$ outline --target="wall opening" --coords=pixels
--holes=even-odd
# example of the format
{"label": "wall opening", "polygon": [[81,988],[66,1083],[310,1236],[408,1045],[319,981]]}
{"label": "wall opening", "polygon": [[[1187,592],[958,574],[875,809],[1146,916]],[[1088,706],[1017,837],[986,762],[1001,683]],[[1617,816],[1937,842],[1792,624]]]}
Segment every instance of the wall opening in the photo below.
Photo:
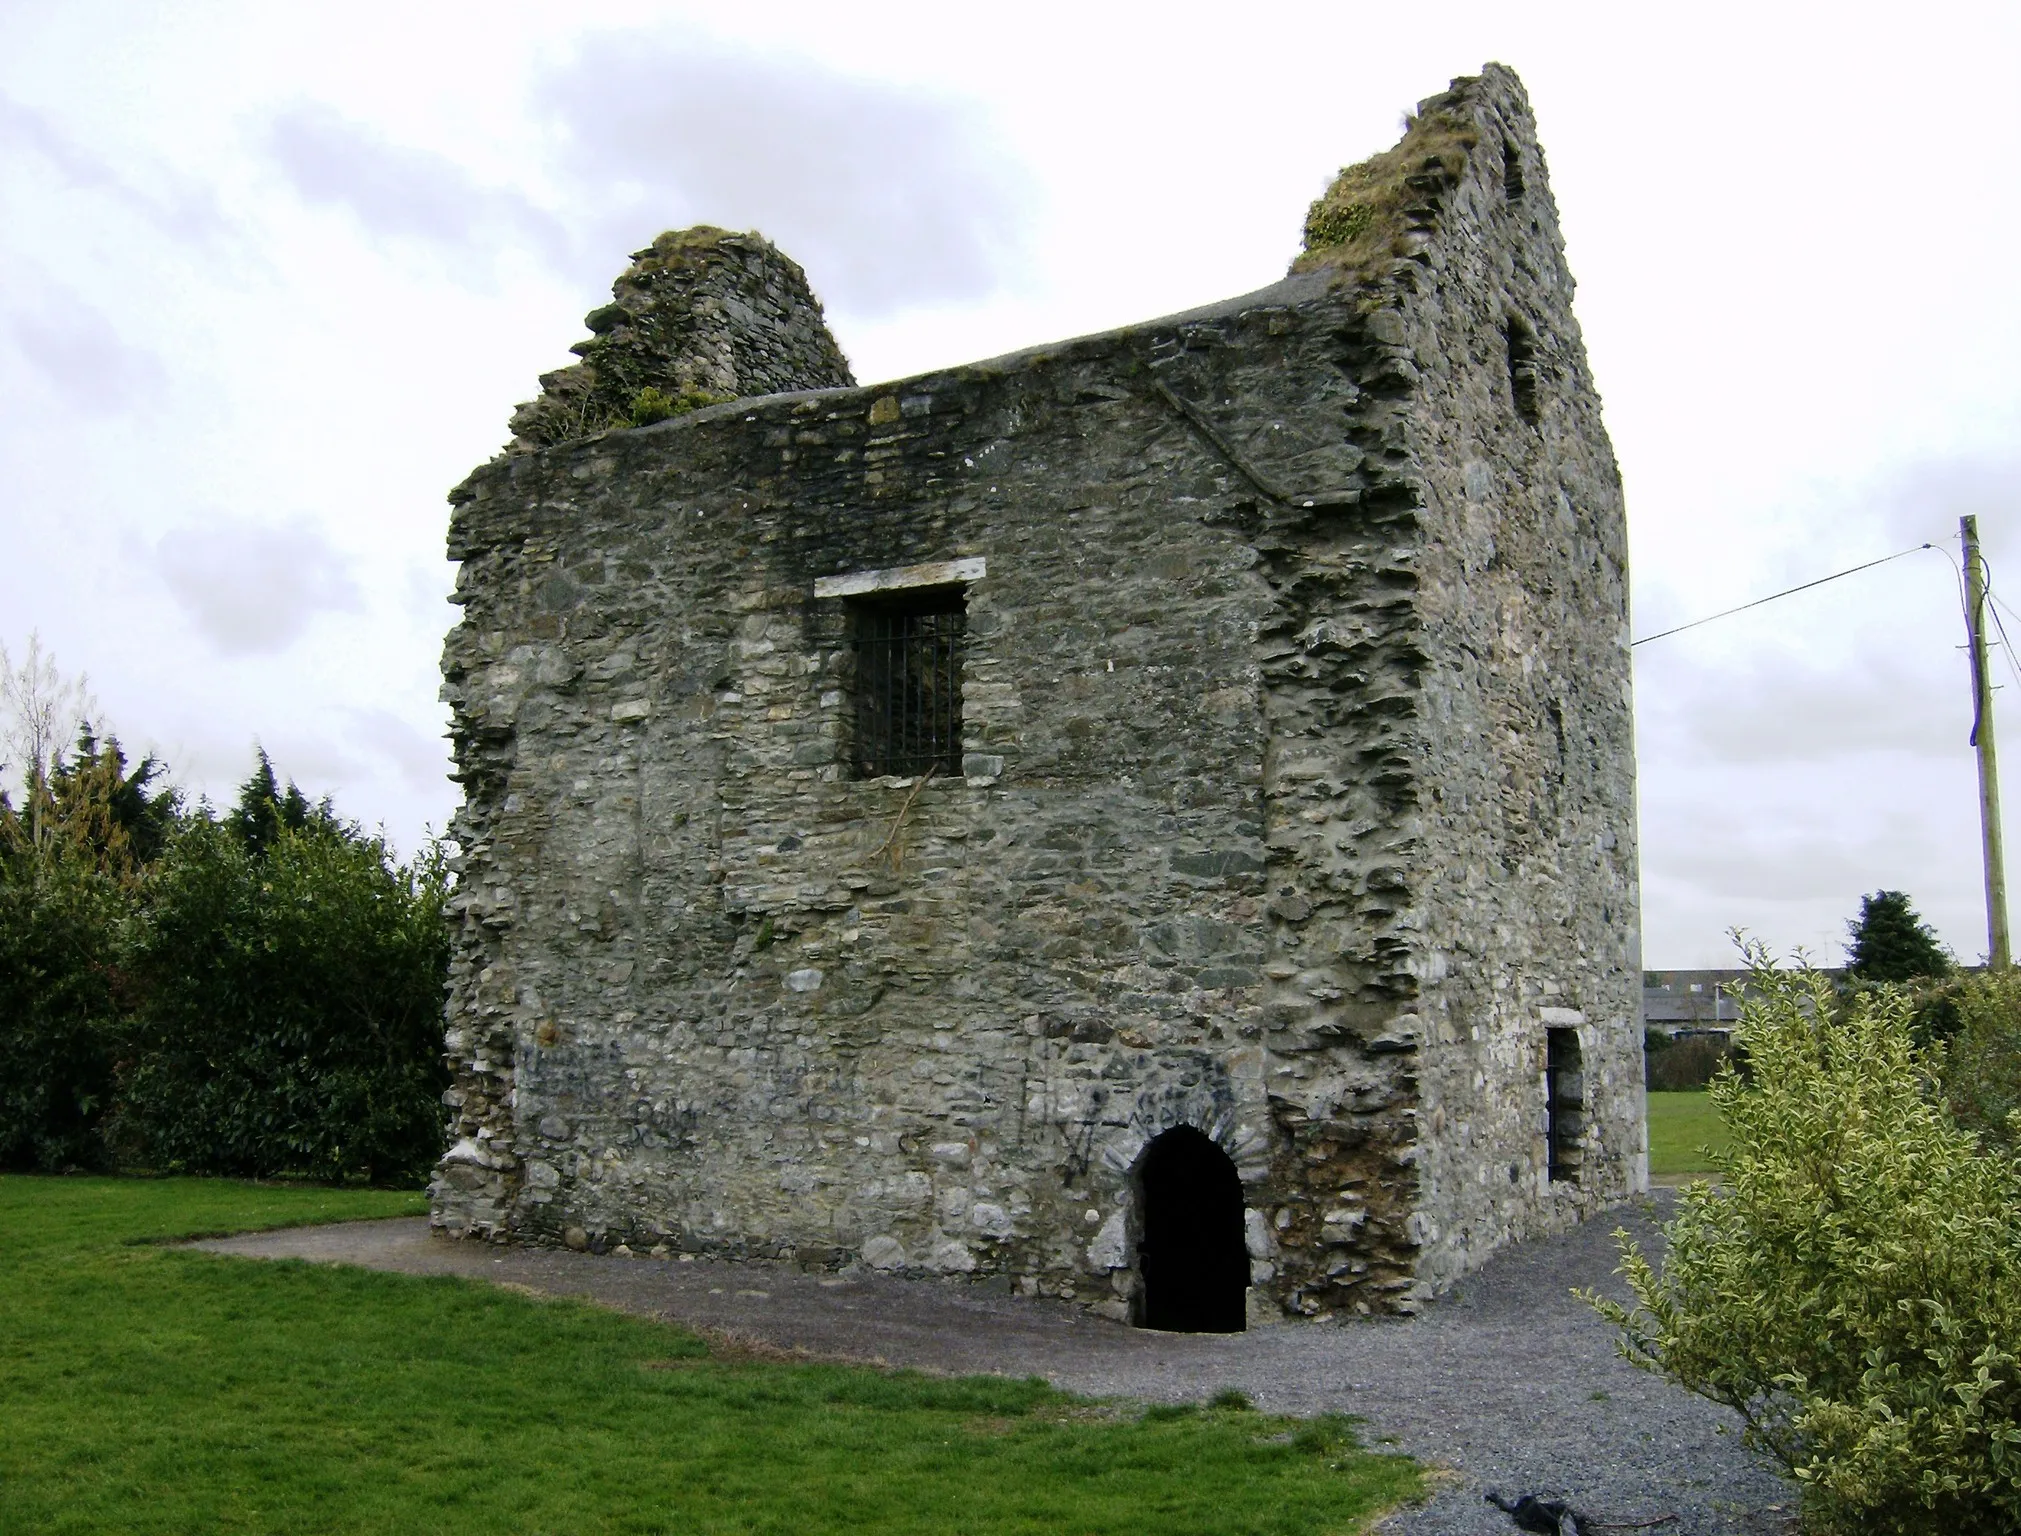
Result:
{"label": "wall opening", "polygon": [[1582,1159],[1585,1124],[1582,1055],[1577,1029],[1569,1027],[1547,1028],[1546,1082],[1546,1129],[1549,1178],[1555,1182],[1578,1183]]}
{"label": "wall opening", "polygon": [[1527,324],[1519,318],[1510,317],[1505,328],[1509,371],[1515,409],[1519,418],[1527,424],[1536,425],[1539,419],[1538,384],[1535,340]]}
{"label": "wall opening", "polygon": [[1513,142],[1504,139],[1502,147],[1505,195],[1507,201],[1512,204],[1520,202],[1526,190],[1520,151]]}
{"label": "wall opening", "polygon": [[965,630],[965,588],[954,586],[902,592],[850,602],[851,645],[854,654],[856,702],[852,768],[858,778],[934,773],[960,775],[962,754],[961,680]]}
{"label": "wall opening", "polygon": [[1241,1180],[1231,1159],[1210,1138],[1192,1127],[1178,1127],[1157,1137],[1146,1150],[1137,1171],[1143,1232],[1137,1249],[1142,1284],[1138,1321],[1142,1327],[1182,1332],[1234,1332],[1244,1330],[1249,1264],[1244,1232]]}

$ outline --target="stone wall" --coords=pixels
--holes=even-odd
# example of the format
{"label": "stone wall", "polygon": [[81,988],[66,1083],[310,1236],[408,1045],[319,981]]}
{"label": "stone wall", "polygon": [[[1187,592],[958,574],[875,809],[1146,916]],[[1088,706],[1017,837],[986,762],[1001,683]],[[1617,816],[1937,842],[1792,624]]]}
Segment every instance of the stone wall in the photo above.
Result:
{"label": "stone wall", "polygon": [[854,381],[800,267],[756,233],[738,234],[704,226],[657,236],[613,285],[613,299],[584,318],[592,338],[571,348],[583,361],[541,376],[542,395],[518,408],[512,419],[512,452],[579,438],[608,427],[631,425],[640,391],[653,388],[677,411],[738,397],[852,385]]}
{"label": "stone wall", "polygon": [[[1417,134],[1443,126],[1438,174],[1418,169],[1388,241],[1223,306],[886,386],[754,398],[499,459],[458,488],[451,537],[464,612],[443,663],[466,794],[449,1042],[456,1127],[433,1192],[437,1225],[467,1235],[708,1251],[988,1277],[1125,1316],[1138,1284],[1136,1161],[1152,1136],[1188,1124],[1214,1137],[1242,1175],[1256,1315],[1405,1308],[1503,1243],[1618,1200],[1637,1185],[1636,903],[1622,502],[1581,349],[1542,161],[1515,77],[1494,69],[1428,105]],[[969,564],[962,774],[853,780],[847,604],[816,593],[821,578],[963,559]],[[1579,1028],[1589,1083],[1579,1181],[1548,1180],[1542,1138],[1544,1028]]]}
{"label": "stone wall", "polygon": [[[1408,440],[1425,505],[1418,567],[1426,660],[1419,711],[1426,759],[1442,764],[1423,806],[1423,866],[1438,873],[1438,899],[1425,904],[1420,956],[1420,1276],[1443,1284],[1522,1235],[1568,1225],[1646,1184],[1639,1007],[1640,944],[1625,520],[1620,483],[1571,303],[1573,287],[1532,117],[1512,74],[1492,69],[1481,87],[1422,103],[1421,124],[1457,115],[1477,138],[1464,173],[1431,172],[1411,222],[1422,243],[1401,271],[1398,344],[1418,376]],[[1582,1179],[1552,1183],[1538,1156],[1546,1027],[1579,1031],[1588,1106]]]}

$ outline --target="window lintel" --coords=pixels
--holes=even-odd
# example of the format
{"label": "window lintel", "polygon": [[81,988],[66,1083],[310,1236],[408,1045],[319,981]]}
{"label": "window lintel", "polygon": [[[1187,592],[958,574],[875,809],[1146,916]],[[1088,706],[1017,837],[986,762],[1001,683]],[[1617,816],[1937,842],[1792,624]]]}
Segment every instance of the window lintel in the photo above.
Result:
{"label": "window lintel", "polygon": [[918,588],[959,585],[982,579],[986,574],[986,560],[982,557],[967,557],[953,560],[879,570],[853,572],[836,576],[816,578],[813,595],[818,599],[846,598]]}

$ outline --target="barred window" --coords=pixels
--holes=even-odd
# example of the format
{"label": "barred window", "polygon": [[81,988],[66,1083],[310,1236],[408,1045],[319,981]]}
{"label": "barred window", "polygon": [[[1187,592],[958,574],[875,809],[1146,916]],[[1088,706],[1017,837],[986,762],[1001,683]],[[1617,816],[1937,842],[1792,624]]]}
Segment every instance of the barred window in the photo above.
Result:
{"label": "barred window", "polygon": [[1584,1126],[1584,1090],[1581,1046],[1576,1029],[1553,1027],[1546,1031],[1546,1130],[1549,1179],[1556,1181],[1577,1183],[1580,1172]]}
{"label": "barred window", "polygon": [[851,603],[852,638],[855,660],[856,710],[853,770],[858,778],[961,772],[962,742],[961,678],[965,621],[965,590],[957,586],[905,593],[902,597]]}

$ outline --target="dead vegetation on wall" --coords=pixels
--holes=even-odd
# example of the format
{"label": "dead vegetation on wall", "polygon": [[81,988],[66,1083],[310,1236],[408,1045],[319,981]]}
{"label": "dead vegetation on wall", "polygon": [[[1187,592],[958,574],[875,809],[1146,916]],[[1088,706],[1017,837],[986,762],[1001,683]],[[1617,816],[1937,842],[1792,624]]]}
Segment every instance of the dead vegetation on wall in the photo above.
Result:
{"label": "dead vegetation on wall", "polygon": [[1390,260],[1411,255],[1418,208],[1431,213],[1430,199],[1458,180],[1481,136],[1471,119],[1440,109],[1436,101],[1407,120],[1405,137],[1394,147],[1344,169],[1308,210],[1303,231],[1303,253],[1291,264],[1293,273],[1336,268],[1363,276],[1372,275]]}

